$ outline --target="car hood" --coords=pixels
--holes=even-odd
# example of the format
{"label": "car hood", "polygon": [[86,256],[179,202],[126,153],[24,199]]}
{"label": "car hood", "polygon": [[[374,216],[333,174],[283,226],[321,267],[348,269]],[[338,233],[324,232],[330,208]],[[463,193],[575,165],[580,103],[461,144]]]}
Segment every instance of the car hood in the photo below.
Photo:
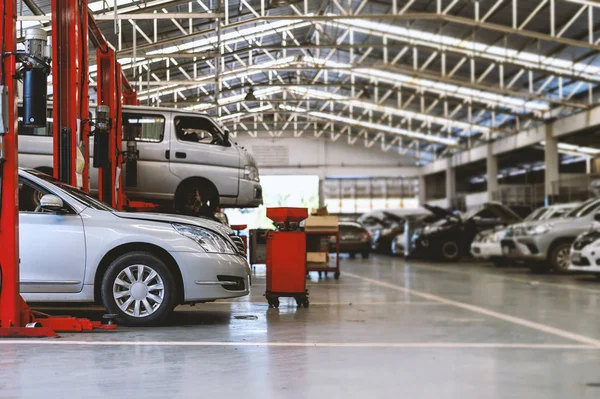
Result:
{"label": "car hood", "polygon": [[444,217],[450,216],[454,216],[454,214],[450,211],[446,209],[442,208],[438,206],[434,206],[426,204],[421,205],[433,214],[439,219],[446,218]]}
{"label": "car hood", "polygon": [[133,212],[115,212],[114,214],[119,218],[167,223],[176,223],[192,225],[214,231],[226,236],[234,234],[233,230],[227,226],[222,224],[205,218],[179,215],[155,213]]}

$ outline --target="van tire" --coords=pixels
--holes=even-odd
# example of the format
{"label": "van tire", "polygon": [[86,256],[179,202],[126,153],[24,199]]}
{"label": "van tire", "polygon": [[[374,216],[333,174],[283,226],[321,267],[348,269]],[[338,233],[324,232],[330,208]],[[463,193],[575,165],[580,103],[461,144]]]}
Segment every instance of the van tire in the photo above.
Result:
{"label": "van tire", "polygon": [[175,199],[174,203],[176,212],[182,214],[192,216],[207,215],[211,215],[215,213],[219,206],[219,195],[217,190],[211,182],[201,179],[190,179],[182,183],[178,188],[175,195]]}

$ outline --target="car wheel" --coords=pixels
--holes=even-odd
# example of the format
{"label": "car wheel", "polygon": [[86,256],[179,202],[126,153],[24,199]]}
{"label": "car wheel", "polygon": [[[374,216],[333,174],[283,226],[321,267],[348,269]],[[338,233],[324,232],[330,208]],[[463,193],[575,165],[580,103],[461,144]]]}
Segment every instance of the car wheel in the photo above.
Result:
{"label": "car wheel", "polygon": [[460,249],[458,243],[454,241],[446,241],[441,245],[440,250],[440,255],[442,260],[450,262],[459,260],[461,256]]}
{"label": "car wheel", "polygon": [[206,214],[214,214],[219,206],[219,199],[218,192],[210,185],[204,182],[194,180],[183,184],[178,190],[175,199],[175,208],[178,213],[186,215],[195,216]]}
{"label": "car wheel", "polygon": [[117,319],[119,323],[130,326],[143,326],[154,325],[162,323],[175,307],[177,295],[175,283],[171,272],[162,260],[147,252],[138,251],[126,254],[119,257],[110,264],[103,278],[101,290],[103,303],[109,313],[118,315]]}
{"label": "car wheel", "polygon": [[567,273],[570,262],[570,254],[571,242],[564,242],[555,246],[552,250],[549,255],[549,260],[552,268],[555,272],[560,273]]}
{"label": "car wheel", "polygon": [[499,268],[502,267],[506,267],[510,265],[510,263],[508,260],[508,259],[500,257],[494,257],[490,259],[491,263],[495,265],[494,266]]}
{"label": "car wheel", "polygon": [[370,254],[369,252],[364,252],[361,254],[362,258],[363,259],[368,259]]}

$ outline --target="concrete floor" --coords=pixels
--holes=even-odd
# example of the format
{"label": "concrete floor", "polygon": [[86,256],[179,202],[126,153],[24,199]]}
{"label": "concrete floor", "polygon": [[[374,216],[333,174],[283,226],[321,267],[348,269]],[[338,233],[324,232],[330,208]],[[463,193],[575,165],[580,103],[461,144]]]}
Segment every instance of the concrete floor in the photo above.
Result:
{"label": "concrete floor", "polygon": [[[0,397],[168,398],[172,397],[351,398],[407,397],[420,398],[600,398],[600,280],[589,276],[536,276],[518,268],[499,269],[472,262],[452,265],[411,262],[381,256],[366,260],[342,259],[342,278],[318,280],[316,273],[309,282],[311,307],[298,309],[285,299],[279,310],[269,309],[262,295],[265,289],[264,268],[257,268],[252,296],[234,301],[179,308],[168,326],[157,328],[121,328],[116,332],[98,332],[83,334],[65,334],[59,339],[15,341],[0,340]],[[65,309],[60,311],[99,319],[100,311]]]}

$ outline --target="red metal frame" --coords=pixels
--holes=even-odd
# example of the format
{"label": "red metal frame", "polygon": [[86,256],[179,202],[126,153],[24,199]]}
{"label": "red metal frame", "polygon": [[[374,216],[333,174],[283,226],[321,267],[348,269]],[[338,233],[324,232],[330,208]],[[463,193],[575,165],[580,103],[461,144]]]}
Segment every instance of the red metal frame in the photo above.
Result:
{"label": "red metal frame", "polygon": [[[32,311],[20,295],[18,207],[18,142],[16,70],[16,58],[12,56],[3,56],[0,71],[0,82],[8,88],[8,118],[10,122],[7,133],[2,137],[4,160],[1,164],[0,193],[0,241],[1,245],[0,258],[1,277],[0,296],[0,337],[56,337],[56,331],[89,331],[95,329],[116,329],[116,324],[103,325],[99,322],[67,316],[56,317]],[[62,162],[69,156],[73,167],[59,171],[55,162],[55,174],[76,182],[75,157],[76,147],[67,148],[69,143],[74,143],[77,123],[83,124],[87,118],[88,101],[87,96],[87,53],[84,48],[87,44],[87,35],[81,36],[80,28],[87,32],[86,24],[80,25],[76,18],[84,13],[76,9],[77,2],[60,2],[53,0],[52,7],[54,38],[58,36],[64,45],[53,52],[55,61],[53,76],[55,102],[54,107],[55,133],[61,131],[57,127],[60,121],[61,129],[65,127],[73,129],[68,141],[63,141],[61,146],[55,147],[55,151],[62,149],[67,143],[66,154],[62,154]],[[4,16],[2,36],[4,53],[14,53],[16,48],[16,31],[17,13],[16,0],[2,0],[0,16]],[[73,58],[75,53],[81,57],[73,59],[72,66],[64,63]],[[78,5],[87,8],[86,0],[82,0]],[[27,328],[27,324],[35,324],[38,328]],[[74,83],[70,88],[63,80]],[[56,111],[63,106],[67,107],[61,112]],[[66,38],[69,34],[74,35],[70,39]],[[82,45],[77,44],[85,38]],[[74,37],[77,41],[68,41]],[[82,89],[81,96],[77,93]],[[70,93],[75,98],[69,98]]]}
{"label": "red metal frame", "polygon": [[[52,70],[53,84],[53,102],[54,176],[67,184],[84,186],[83,177],[87,172],[81,174],[81,184],[77,184],[77,172],[76,168],[77,152],[77,147],[80,143],[84,143],[84,156],[88,152],[84,126],[87,122],[89,113],[88,75],[87,70],[88,57],[87,0],[81,0],[77,2],[52,0],[52,52],[53,66]],[[90,157],[85,158],[86,166]]]}
{"label": "red metal frame", "polygon": [[110,110],[109,115],[112,122],[109,134],[109,167],[98,169],[98,179],[99,199],[104,202],[118,209],[122,210],[128,202],[124,194],[122,173],[119,172],[123,163],[122,140],[122,104],[139,105],[136,92],[130,84],[116,59],[115,51],[108,43],[97,25],[92,12],[88,8],[87,22],[91,39],[96,48],[98,71],[98,104],[108,106]]}

